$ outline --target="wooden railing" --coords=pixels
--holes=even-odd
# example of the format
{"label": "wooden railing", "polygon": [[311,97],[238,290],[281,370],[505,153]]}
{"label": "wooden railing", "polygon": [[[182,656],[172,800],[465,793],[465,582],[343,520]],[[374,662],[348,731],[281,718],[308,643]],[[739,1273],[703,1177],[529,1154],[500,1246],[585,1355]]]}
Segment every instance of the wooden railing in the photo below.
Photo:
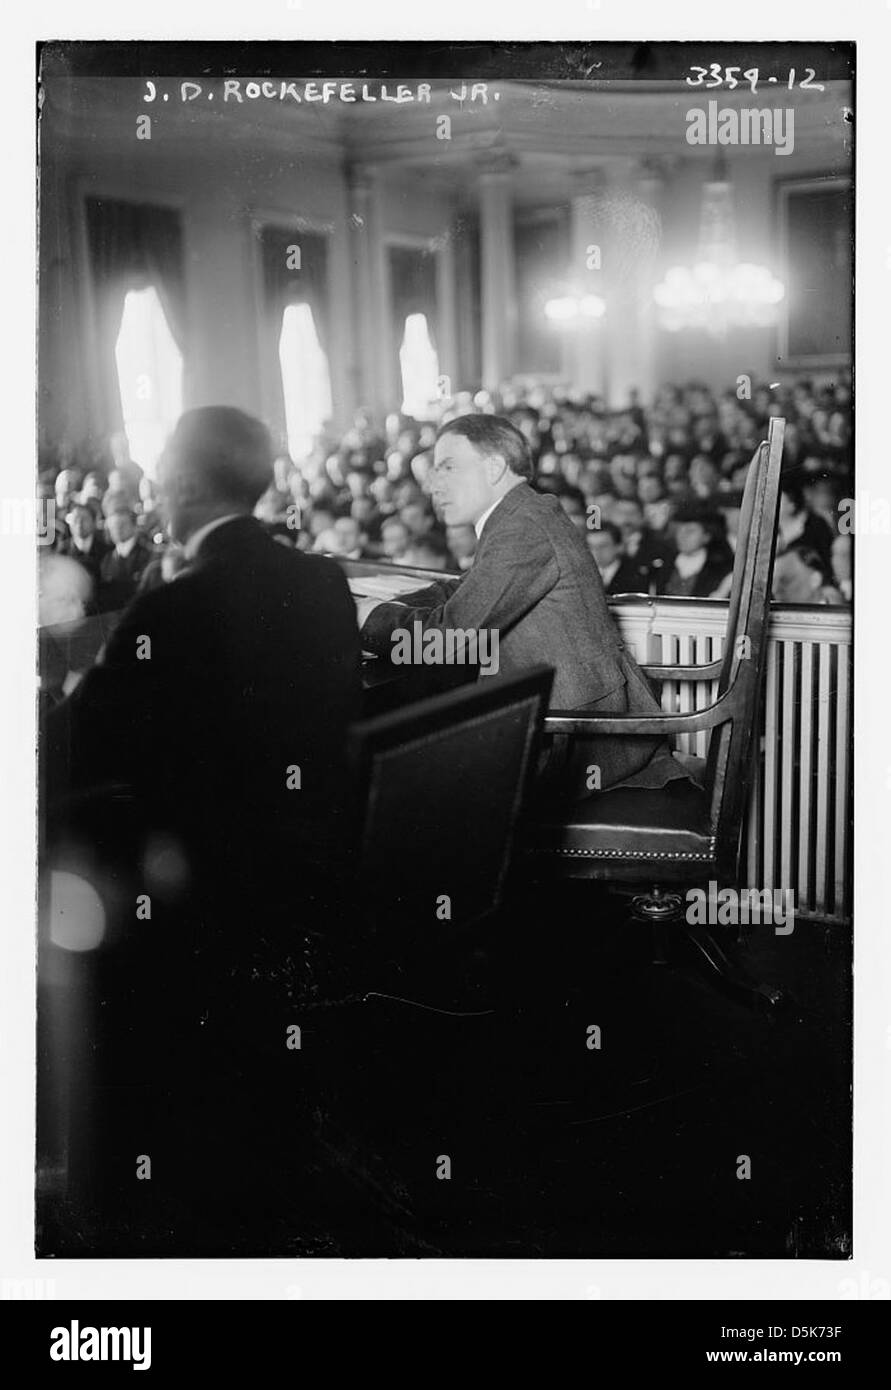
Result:
{"label": "wooden railing", "polygon": [[[771,608],[760,746],[748,814],[745,844],[748,885],[795,891],[796,916],[849,922],[851,913],[851,754],[852,720],[851,663],[852,623],[850,608],[781,605]],[[609,603],[627,644],[641,662],[706,663],[721,656],[728,610],[725,602],[665,598],[615,599]],[[664,682],[661,701],[665,710],[684,712],[702,707],[713,700],[715,683]],[[679,750],[705,756],[709,734],[705,733],[680,737]]]}

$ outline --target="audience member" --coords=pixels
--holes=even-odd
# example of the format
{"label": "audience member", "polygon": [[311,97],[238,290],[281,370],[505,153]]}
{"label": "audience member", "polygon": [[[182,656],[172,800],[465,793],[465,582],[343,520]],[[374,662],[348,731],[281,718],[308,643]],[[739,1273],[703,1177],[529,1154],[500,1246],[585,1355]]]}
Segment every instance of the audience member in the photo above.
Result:
{"label": "audience member", "polygon": [[411,542],[406,552],[404,563],[415,567],[444,572],[456,566],[445,542],[439,534],[432,532]]}
{"label": "audience member", "polygon": [[666,582],[670,573],[675,551],[675,545],[646,526],[642,504],[635,499],[618,498],[612,505],[607,519],[619,528],[622,537],[624,553],[646,576],[647,592],[666,593]]}
{"label": "audience member", "polygon": [[135,513],[124,501],[114,504],[106,513],[106,530],[112,547],[101,560],[100,571],[99,605],[104,612],[124,608],[135,595],[143,573],[152,558],[152,545],[138,532]]}
{"label": "audience member", "polygon": [[[852,493],[850,458],[851,387],[847,377],[825,386],[806,378],[780,387],[755,384],[752,400],[739,400],[734,387],[718,394],[697,383],[663,386],[646,408],[635,393],[625,410],[607,411],[599,397],[541,385],[506,387],[501,393],[460,391],[443,411],[441,423],[465,413],[500,411],[521,430],[533,457],[537,490],[553,493],[586,539],[608,522],[620,528],[622,546],[620,587],[624,588],[628,562],[634,571],[633,588],[655,593],[700,591],[715,574],[715,538],[708,543],[709,562],[692,575],[702,556],[674,560],[701,550],[696,531],[685,530],[687,553],[677,543],[679,528],[693,525],[675,515],[686,503],[706,504],[721,535],[719,571],[732,558],[749,461],[772,415],[787,419],[778,555],[793,547],[817,552],[828,578],[835,554],[843,571],[850,546],[838,546],[837,500]],[[417,565],[419,553],[459,574],[472,566],[477,540],[471,528],[444,528],[425,493],[435,428],[391,413],[382,432],[361,411],[343,436],[327,434],[297,465],[282,451],[275,460],[274,476],[255,513],[275,539],[287,547]],[[107,518],[122,508],[132,511],[139,533],[163,543],[164,532],[152,482],[128,457],[122,435],[111,445],[66,446],[41,454],[41,496],[65,502],[56,512],[56,548],[78,557],[63,520],[76,503],[92,508],[95,540],[84,545],[84,555],[115,542]],[[607,539],[592,543],[608,568],[616,564],[608,531]],[[837,578],[843,596],[851,598],[850,563]],[[76,522],[82,545],[89,532],[89,521]],[[726,573],[714,591],[726,595],[730,579]],[[801,582],[797,591],[811,593],[811,584]],[[155,565],[149,583],[161,582]]]}
{"label": "audience member", "polygon": [[675,535],[677,550],[674,563],[665,583],[665,592],[675,595],[702,598],[713,597],[732,570],[732,552],[728,544],[723,519],[718,511],[706,502],[688,502],[678,509],[675,519]]}
{"label": "audience member", "polygon": [[640,593],[646,594],[648,590],[648,579],[645,570],[637,563],[625,556],[622,535],[618,527],[610,522],[604,522],[599,529],[588,530],[586,536],[588,547],[596,562],[607,594]]}
{"label": "audience member", "polygon": [[447,543],[449,551],[456,563],[457,571],[465,571],[472,566],[478,542],[475,530],[471,525],[453,525],[446,528]]}
{"label": "audience member", "polygon": [[832,574],[837,587],[846,603],[850,603],[852,599],[853,581],[853,537],[848,533],[841,533],[835,537],[832,544],[831,559]]}
{"label": "audience member", "polygon": [[381,529],[381,543],[383,558],[395,563],[406,563],[405,558],[411,539],[408,528],[400,518],[394,517],[384,522]]}
{"label": "audience member", "polygon": [[795,546],[817,552],[825,570],[829,565],[832,540],[832,530],[824,518],[810,511],[805,503],[802,489],[798,486],[786,481],[781,492],[776,552],[780,553]]}
{"label": "audience member", "polygon": [[59,547],[59,552],[77,561],[88,572],[95,586],[100,584],[102,563],[109,553],[110,545],[98,530],[97,518],[91,506],[82,501],[72,506],[66,517],[69,534],[67,538]]}
{"label": "audience member", "polygon": [[831,581],[831,576],[818,552],[801,545],[794,545],[775,557],[773,595],[776,602],[799,604],[806,603],[831,604],[843,604],[845,600],[842,594]]}

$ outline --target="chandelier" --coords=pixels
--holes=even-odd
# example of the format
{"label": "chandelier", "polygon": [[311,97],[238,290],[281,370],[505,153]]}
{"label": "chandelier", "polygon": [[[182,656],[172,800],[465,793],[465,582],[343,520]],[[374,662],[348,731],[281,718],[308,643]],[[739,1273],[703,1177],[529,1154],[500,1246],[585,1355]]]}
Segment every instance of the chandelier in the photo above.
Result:
{"label": "chandelier", "polygon": [[767,267],[737,260],[732,188],[725,174],[723,154],[719,154],[715,177],[704,185],[702,203],[698,256],[694,265],[671,267],[653,292],[662,327],[673,332],[688,328],[702,329],[717,337],[723,337],[730,328],[771,326],[776,320],[776,307],[785,296],[784,286]]}
{"label": "chandelier", "polygon": [[547,300],[544,307],[545,316],[553,322],[564,323],[577,322],[581,319],[601,318],[605,313],[606,307],[605,302],[599,295],[590,294],[581,296],[569,294]]}

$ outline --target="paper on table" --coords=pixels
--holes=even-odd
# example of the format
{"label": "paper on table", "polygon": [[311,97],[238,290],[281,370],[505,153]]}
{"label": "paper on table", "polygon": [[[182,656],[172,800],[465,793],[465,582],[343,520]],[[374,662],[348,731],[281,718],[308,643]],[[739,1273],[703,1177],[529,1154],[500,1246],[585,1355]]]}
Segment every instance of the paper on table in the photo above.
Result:
{"label": "paper on table", "polygon": [[348,577],[348,584],[354,597],[366,597],[386,600],[394,598],[400,594],[411,592],[423,586],[423,582],[416,577],[402,576],[373,576]]}

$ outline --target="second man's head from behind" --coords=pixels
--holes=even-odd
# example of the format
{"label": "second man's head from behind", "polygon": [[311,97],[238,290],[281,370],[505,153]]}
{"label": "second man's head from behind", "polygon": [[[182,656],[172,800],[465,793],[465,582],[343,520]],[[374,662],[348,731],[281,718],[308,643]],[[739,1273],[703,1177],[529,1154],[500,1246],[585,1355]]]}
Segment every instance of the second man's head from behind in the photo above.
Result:
{"label": "second man's head from behind", "polygon": [[465,415],[449,421],[438,432],[429,484],[432,501],[446,526],[473,525],[504,496],[516,486],[531,479],[533,468],[529,447],[523,435],[509,420],[493,415]]}
{"label": "second man's head from behind", "polygon": [[183,543],[197,530],[220,517],[239,514],[250,515],[273,478],[273,446],[268,430],[261,422],[236,408],[213,406],[188,411],[181,416],[169,440],[160,463],[159,480],[173,538]]}

